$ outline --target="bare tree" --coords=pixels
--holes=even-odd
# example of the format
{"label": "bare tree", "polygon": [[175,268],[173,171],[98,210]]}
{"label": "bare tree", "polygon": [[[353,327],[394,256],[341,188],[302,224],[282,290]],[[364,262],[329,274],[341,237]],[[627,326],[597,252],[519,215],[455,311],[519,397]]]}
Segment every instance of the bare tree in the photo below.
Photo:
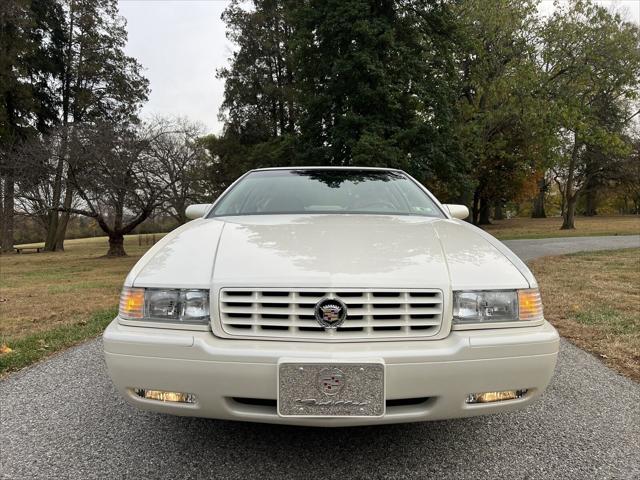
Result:
{"label": "bare tree", "polygon": [[[17,195],[17,204],[20,211],[38,220],[46,231],[50,225],[51,211],[63,212],[62,219],[72,215],[83,215],[94,219],[98,225],[109,237],[109,256],[125,255],[123,243],[125,235],[131,232],[159,207],[181,224],[187,220],[185,212],[188,205],[198,201],[199,192],[206,190],[205,179],[209,157],[202,141],[202,127],[183,118],[175,119],[157,119],[140,128],[119,126],[104,122],[57,127],[45,135],[35,136],[24,143],[16,153],[16,159],[24,167]],[[61,187],[75,193],[68,197],[69,201],[61,204],[58,194]],[[59,171],[62,158],[65,170],[61,176]]]}
{"label": "bare tree", "polygon": [[205,165],[208,159],[207,152],[201,140],[204,130],[202,126],[184,118],[167,119],[159,118],[152,122],[150,127],[153,139],[149,145],[149,154],[157,168],[156,173],[156,179],[162,190],[163,210],[181,224],[187,222],[186,207],[190,204],[198,201],[199,184],[203,181],[205,173]]}
{"label": "bare tree", "polygon": [[109,249],[106,256],[114,257],[125,256],[124,237],[145,221],[162,202],[162,186],[157,179],[157,167],[148,147],[158,132],[99,123],[91,126],[86,125],[73,136],[75,144],[71,147],[79,152],[75,162],[69,164],[69,178],[80,199],[81,208],[62,208],[66,211],[94,218],[109,239]]}
{"label": "bare tree", "polygon": [[56,172],[62,156],[62,141],[68,134],[64,131],[66,127],[59,126],[52,129],[46,134],[35,135],[23,142],[14,152],[14,161],[22,166],[20,178],[16,195],[16,201],[17,209],[23,213],[37,219],[42,225],[45,230],[49,227],[51,211],[61,206],[54,201],[56,185],[56,181],[60,181],[64,189],[66,181],[56,178]]}

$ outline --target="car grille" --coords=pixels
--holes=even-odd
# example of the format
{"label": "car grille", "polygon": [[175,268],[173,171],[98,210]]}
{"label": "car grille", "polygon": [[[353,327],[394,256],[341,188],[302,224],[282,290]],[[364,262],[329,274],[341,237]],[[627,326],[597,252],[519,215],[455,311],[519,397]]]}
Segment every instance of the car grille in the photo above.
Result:
{"label": "car grille", "polygon": [[[365,339],[378,340],[409,337],[429,337],[439,332],[443,315],[443,296],[441,291],[432,289],[408,290],[356,290],[344,289],[333,291],[302,289],[260,289],[225,288],[220,291],[219,310],[222,329],[229,335],[260,338],[281,337],[296,339],[328,340]],[[339,298],[347,307],[347,318],[338,329],[323,329],[315,319],[315,306],[322,298]]]}

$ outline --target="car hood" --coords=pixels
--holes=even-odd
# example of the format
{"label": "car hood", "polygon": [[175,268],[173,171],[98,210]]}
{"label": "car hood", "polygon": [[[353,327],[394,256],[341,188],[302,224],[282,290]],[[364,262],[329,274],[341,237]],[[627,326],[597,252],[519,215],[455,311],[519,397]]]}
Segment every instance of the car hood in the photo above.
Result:
{"label": "car hood", "polygon": [[165,237],[140,260],[127,279],[127,283],[134,286],[189,288],[253,287],[394,288],[488,289],[493,288],[526,288],[531,284],[529,272],[503,244],[462,221],[408,216],[374,215],[264,215],[195,220],[181,227]]}

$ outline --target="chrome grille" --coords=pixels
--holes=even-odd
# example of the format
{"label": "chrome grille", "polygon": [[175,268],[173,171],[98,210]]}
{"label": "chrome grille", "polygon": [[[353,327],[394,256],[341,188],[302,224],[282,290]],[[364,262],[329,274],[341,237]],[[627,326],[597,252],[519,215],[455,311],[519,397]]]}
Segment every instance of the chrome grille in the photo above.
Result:
{"label": "chrome grille", "polygon": [[[259,289],[226,288],[221,290],[219,300],[219,313],[223,331],[230,335],[248,337],[284,337],[321,340],[362,339],[381,339],[412,337],[428,337],[437,334],[442,323],[443,309],[443,296],[441,291],[433,289],[407,290],[367,290],[343,289],[332,291],[313,289]],[[347,319],[338,329],[323,329],[315,319],[315,306],[322,298],[339,298],[347,307]]]}

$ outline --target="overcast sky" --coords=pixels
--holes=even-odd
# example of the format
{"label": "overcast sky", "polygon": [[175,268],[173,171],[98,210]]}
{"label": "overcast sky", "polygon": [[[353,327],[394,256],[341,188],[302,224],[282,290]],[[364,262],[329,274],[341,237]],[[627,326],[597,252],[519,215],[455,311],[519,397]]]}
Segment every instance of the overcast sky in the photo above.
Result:
{"label": "overcast sky", "polygon": [[[226,65],[233,47],[225,38],[225,26],[220,17],[228,1],[224,0],[119,0],[120,13],[126,18],[129,39],[126,50],[129,55],[135,57],[144,67],[146,76],[150,80],[151,94],[143,110],[143,116],[156,115],[181,115],[202,123],[208,132],[220,133],[222,126],[217,117],[223,94],[224,82],[215,78],[216,69]],[[621,10],[628,19],[640,23],[640,0],[602,0],[598,3]],[[540,13],[549,13],[553,8],[553,0],[543,0]]]}

